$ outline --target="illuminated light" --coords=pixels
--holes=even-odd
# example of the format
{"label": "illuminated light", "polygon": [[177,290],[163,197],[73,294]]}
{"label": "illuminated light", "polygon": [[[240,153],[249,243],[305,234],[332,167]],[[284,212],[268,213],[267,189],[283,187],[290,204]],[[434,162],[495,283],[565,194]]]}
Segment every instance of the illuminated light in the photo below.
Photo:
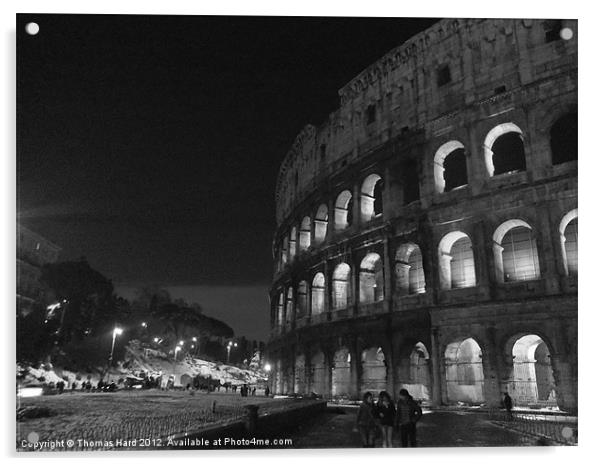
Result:
{"label": "illuminated light", "polygon": [[113,333],[114,336],[121,335],[123,333],[123,329],[118,327],[115,327]]}
{"label": "illuminated light", "polygon": [[144,329],[145,328],[147,327],[147,323],[146,322],[142,322],[141,325]]}
{"label": "illuminated light", "polygon": [[41,387],[26,387],[19,389],[18,395],[21,397],[26,398],[30,397],[41,396],[43,393],[43,388]]}
{"label": "illuminated light", "polygon": [[192,340],[193,342],[197,342],[197,338],[195,337],[193,337]]}
{"label": "illuminated light", "polygon": [[156,337],[152,340],[156,343],[160,342],[159,341],[159,338],[157,337]]}
{"label": "illuminated light", "polygon": [[185,343],[184,342],[182,339],[179,343],[180,347],[181,346]]}
{"label": "illuminated light", "polygon": [[194,349],[195,345],[191,345],[191,349]]}
{"label": "illuminated light", "polygon": [[176,353],[181,350],[181,347],[180,346],[176,346],[175,351]]}
{"label": "illuminated light", "polygon": [[568,40],[572,39],[573,35],[573,33],[572,29],[568,28],[562,28],[559,34],[562,39],[564,40]]}
{"label": "illuminated light", "polygon": [[49,311],[51,312],[55,310],[60,308],[61,307],[61,303],[59,302],[55,303],[54,303],[48,306],[47,307],[47,311]]}
{"label": "illuminated light", "polygon": [[264,367],[264,371],[266,372],[270,372],[271,370],[271,365],[268,363],[266,363]]}

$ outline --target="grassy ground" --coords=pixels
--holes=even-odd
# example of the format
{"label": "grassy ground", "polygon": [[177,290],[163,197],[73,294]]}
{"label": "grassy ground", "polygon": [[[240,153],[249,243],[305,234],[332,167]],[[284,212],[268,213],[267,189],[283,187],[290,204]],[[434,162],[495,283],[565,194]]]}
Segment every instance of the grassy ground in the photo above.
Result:
{"label": "grassy ground", "polygon": [[246,415],[246,404],[256,404],[260,406],[260,412],[280,408],[295,401],[283,399],[276,400],[262,396],[244,398],[237,394],[194,392],[194,396],[184,391],[170,392],[154,390],[108,393],[65,393],[61,395],[21,398],[17,400],[17,408],[34,406],[50,409],[52,416],[24,420],[17,423],[17,443],[26,438],[34,431],[40,440],[70,438],[80,438],[103,439],[135,437],[139,435],[151,436],[161,436],[175,434]]}

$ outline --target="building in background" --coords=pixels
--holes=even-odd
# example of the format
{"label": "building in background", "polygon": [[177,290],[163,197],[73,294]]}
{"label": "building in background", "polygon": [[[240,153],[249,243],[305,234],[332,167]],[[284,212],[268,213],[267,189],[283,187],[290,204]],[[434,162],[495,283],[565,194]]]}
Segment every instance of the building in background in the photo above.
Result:
{"label": "building in background", "polygon": [[25,315],[32,311],[36,304],[44,306],[49,303],[45,303],[45,290],[39,280],[42,266],[47,263],[52,263],[57,262],[61,248],[40,235],[32,231],[20,224],[17,224],[17,261],[16,265],[17,275],[17,312],[21,314]]}
{"label": "building in background", "polygon": [[359,398],[364,391],[397,393],[404,386],[417,398],[434,405],[498,405],[507,390],[518,406],[555,407],[575,413],[577,406],[577,22],[565,20],[510,19],[445,19],[407,41],[361,72],[340,90],[340,107],[318,127],[307,125],[299,134],[281,166],[276,189],[277,223],[273,246],[275,272],[271,289],[271,337],[268,347],[273,393],[317,393],[327,397]]}

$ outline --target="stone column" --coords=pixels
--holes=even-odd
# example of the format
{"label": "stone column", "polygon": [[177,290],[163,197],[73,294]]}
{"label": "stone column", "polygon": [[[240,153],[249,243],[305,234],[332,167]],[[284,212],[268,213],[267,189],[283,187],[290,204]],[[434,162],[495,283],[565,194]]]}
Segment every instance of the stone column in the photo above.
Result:
{"label": "stone column", "polygon": [[332,396],[332,382],[333,360],[333,353],[331,349],[329,349],[324,351],[324,358],[325,370],[323,384],[324,382],[324,396],[330,399]]}
{"label": "stone column", "polygon": [[[431,356],[430,360],[431,364],[431,398],[433,406],[441,406],[443,401],[442,391],[442,386],[445,382],[445,368],[440,357],[441,351],[439,340],[439,333],[437,328],[431,328]],[[443,378],[441,376],[443,372]]]}
{"label": "stone column", "polygon": [[324,261],[324,275],[325,279],[324,290],[324,312],[328,315],[330,320],[331,306],[331,279],[328,261]]}
{"label": "stone column", "polygon": [[498,407],[500,403],[502,392],[500,385],[500,380],[498,368],[498,348],[495,328],[491,327],[486,329],[485,335],[484,348],[481,348],[482,354],[482,363],[484,379],[484,396],[486,405],[491,408]]}
{"label": "stone column", "polygon": [[383,240],[383,299],[384,297],[383,309],[386,313],[393,309],[392,303],[393,297],[393,283],[392,279],[393,275],[391,267],[390,255],[389,250],[389,244],[388,233],[385,233]]}
{"label": "stone column", "polygon": [[353,338],[350,342],[349,347],[349,351],[351,356],[350,369],[350,378],[349,395],[351,399],[359,399],[359,395],[361,388],[362,369],[361,352],[358,343],[357,338]]}

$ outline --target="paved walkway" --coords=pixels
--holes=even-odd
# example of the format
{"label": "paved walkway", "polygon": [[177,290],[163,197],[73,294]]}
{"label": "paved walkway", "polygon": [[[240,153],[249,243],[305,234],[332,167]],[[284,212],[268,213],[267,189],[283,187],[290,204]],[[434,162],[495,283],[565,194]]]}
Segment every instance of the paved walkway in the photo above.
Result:
{"label": "paved walkway", "polygon": [[[503,446],[530,446],[536,444],[536,440],[504,429],[492,424],[484,413],[447,412],[427,412],[418,423],[417,431],[418,447],[464,447]],[[361,446],[361,441],[358,433],[354,431],[357,408],[349,407],[331,407],[328,411],[301,430],[294,438],[295,448],[353,448]],[[393,447],[400,447],[400,440],[394,435]]]}

